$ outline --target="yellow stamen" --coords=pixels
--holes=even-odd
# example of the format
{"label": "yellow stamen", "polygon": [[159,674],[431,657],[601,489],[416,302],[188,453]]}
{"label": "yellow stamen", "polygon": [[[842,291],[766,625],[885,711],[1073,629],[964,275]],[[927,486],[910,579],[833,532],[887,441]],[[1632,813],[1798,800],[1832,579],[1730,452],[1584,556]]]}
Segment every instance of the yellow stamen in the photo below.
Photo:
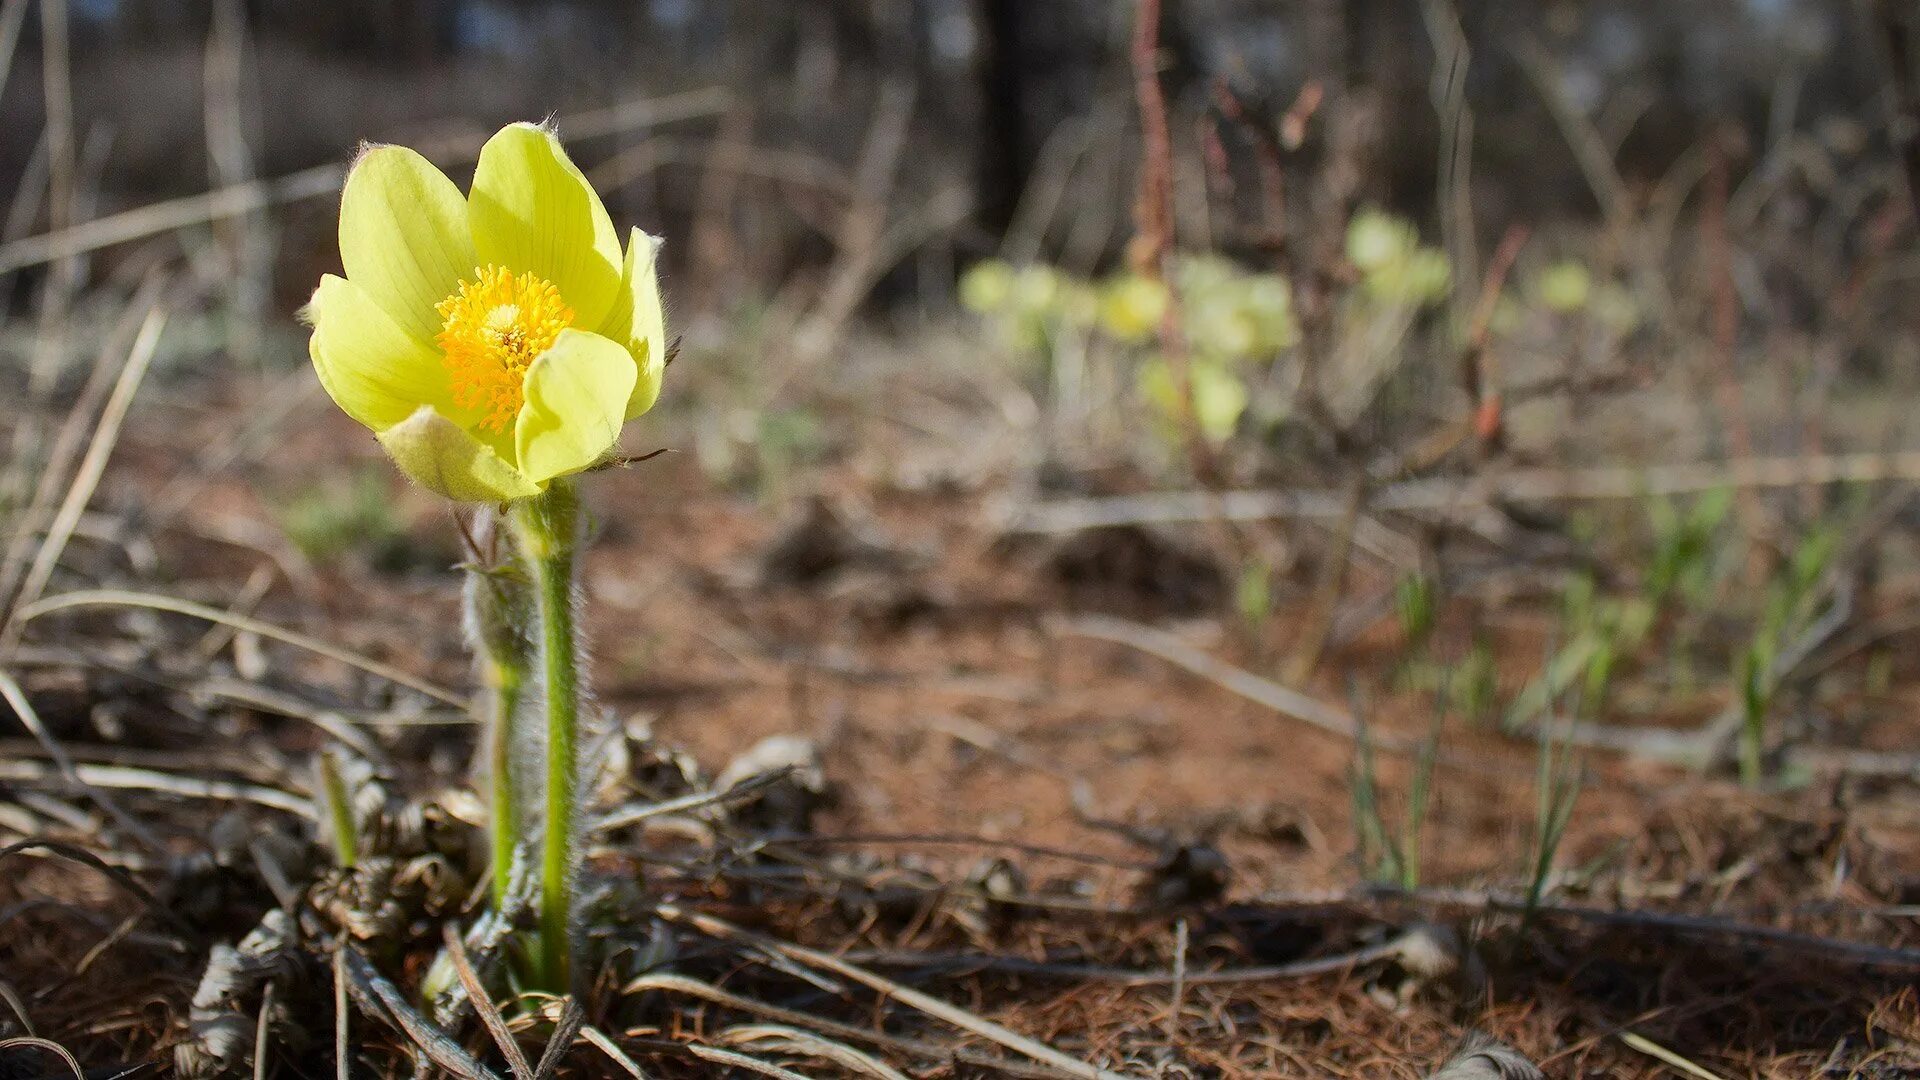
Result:
{"label": "yellow stamen", "polygon": [[457,291],[443,299],[435,308],[444,321],[437,339],[450,375],[453,400],[462,407],[488,409],[479,426],[498,432],[510,427],[522,404],[524,373],[535,358],[552,346],[561,331],[571,325],[575,314],[562,300],[554,285],[532,273],[516,274],[504,268],[492,265],[475,269],[475,279],[462,281]]}

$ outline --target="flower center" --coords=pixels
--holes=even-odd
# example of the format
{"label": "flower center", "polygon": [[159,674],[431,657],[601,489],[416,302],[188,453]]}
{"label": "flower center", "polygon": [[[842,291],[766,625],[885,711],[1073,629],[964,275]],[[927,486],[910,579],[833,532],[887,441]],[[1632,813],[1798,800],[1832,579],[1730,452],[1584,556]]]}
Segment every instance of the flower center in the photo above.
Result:
{"label": "flower center", "polygon": [[458,290],[435,305],[444,325],[437,337],[449,375],[453,400],[462,407],[487,410],[479,426],[499,433],[511,426],[522,404],[524,374],[534,359],[553,345],[560,332],[571,324],[575,314],[562,300],[554,285],[532,273],[518,274],[493,265],[475,269],[475,278],[461,281]]}

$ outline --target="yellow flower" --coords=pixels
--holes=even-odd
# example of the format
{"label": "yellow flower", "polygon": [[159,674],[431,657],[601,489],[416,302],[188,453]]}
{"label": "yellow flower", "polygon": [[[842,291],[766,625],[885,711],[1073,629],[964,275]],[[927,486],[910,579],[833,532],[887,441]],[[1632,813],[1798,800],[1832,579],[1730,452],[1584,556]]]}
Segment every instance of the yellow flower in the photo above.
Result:
{"label": "yellow flower", "polygon": [[338,236],[346,277],[324,276],[305,314],[314,327],[309,350],[322,387],[345,412],[372,430],[402,472],[427,488],[461,502],[495,502],[532,497],[555,478],[582,471],[609,455],[625,422],[650,409],[659,393],[665,360],[664,318],[655,275],[658,242],[636,228],[623,251],[607,210],[551,130],[528,123],[502,128],[482,149],[469,196],[417,152],[383,145],[363,152],[346,179]]}

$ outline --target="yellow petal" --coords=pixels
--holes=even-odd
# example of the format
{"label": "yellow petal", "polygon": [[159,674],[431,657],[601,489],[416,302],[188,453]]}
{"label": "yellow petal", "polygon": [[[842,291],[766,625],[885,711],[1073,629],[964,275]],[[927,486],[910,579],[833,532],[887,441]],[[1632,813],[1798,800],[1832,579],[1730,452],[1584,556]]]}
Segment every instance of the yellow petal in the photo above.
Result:
{"label": "yellow petal", "polygon": [[638,369],[638,376],[626,410],[626,419],[637,417],[651,408],[659,394],[665,366],[666,341],[663,306],[657,279],[657,258],[662,241],[635,228],[631,233],[625,259],[620,293],[602,331],[603,335],[626,345]]}
{"label": "yellow petal", "polygon": [[333,275],[325,275],[303,315],[314,324],[309,350],[320,381],[332,399],[354,419],[378,432],[405,420],[422,404],[432,405],[457,423],[469,424],[478,417],[452,404],[445,367],[438,351],[409,334],[359,285]]}
{"label": "yellow petal", "polygon": [[402,472],[425,488],[458,502],[497,503],[538,495],[542,489],[463,428],[428,406],[422,406],[406,419],[378,434],[379,441]]}
{"label": "yellow petal", "polygon": [[538,357],[528,369],[524,384],[524,402],[515,423],[516,456],[520,470],[535,483],[584,470],[604,457],[617,441],[636,377],[636,366],[623,345],[601,335],[570,329],[562,332],[552,347]]}
{"label": "yellow petal", "polygon": [[405,147],[378,146],[363,153],[347,177],[342,197],[339,244],[347,277],[367,292],[410,336],[431,345],[442,324],[434,306],[454,290],[462,277],[472,274],[476,261],[466,204],[457,187],[425,158]]}
{"label": "yellow petal", "polygon": [[480,154],[469,202],[473,242],[481,262],[521,273],[532,273],[555,285],[576,316],[576,326],[600,328],[615,303],[621,280],[622,258],[617,234],[601,201],[550,130],[525,123],[507,126],[490,139]]}

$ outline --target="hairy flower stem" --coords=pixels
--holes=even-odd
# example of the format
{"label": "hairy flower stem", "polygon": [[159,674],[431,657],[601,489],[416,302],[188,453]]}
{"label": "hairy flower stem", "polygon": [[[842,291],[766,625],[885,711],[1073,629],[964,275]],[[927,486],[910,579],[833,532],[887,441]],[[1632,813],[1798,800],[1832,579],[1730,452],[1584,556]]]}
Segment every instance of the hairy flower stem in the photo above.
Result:
{"label": "hairy flower stem", "polygon": [[532,578],[540,626],[539,639],[547,714],[545,817],[540,869],[540,938],[538,974],[543,989],[564,993],[570,985],[570,926],[576,779],[578,772],[576,740],[580,699],[573,591],[578,502],[570,481],[556,478],[542,495],[513,504],[512,519],[515,535]]}
{"label": "hairy flower stem", "polygon": [[490,695],[486,737],[491,867],[491,900],[495,911],[504,911],[518,842],[520,821],[515,796],[510,758],[516,707],[523,677],[522,669],[489,661]]}
{"label": "hairy flower stem", "polygon": [[[535,613],[523,569],[511,558],[503,566],[474,565],[469,568],[467,583],[468,628],[477,652],[484,690],[481,720],[484,726],[484,758],[489,806],[491,897],[495,911],[505,910],[511,874],[521,836],[511,751],[519,741],[522,695],[527,679],[531,653],[526,633]],[[489,537],[498,524],[489,513],[480,519]]]}

